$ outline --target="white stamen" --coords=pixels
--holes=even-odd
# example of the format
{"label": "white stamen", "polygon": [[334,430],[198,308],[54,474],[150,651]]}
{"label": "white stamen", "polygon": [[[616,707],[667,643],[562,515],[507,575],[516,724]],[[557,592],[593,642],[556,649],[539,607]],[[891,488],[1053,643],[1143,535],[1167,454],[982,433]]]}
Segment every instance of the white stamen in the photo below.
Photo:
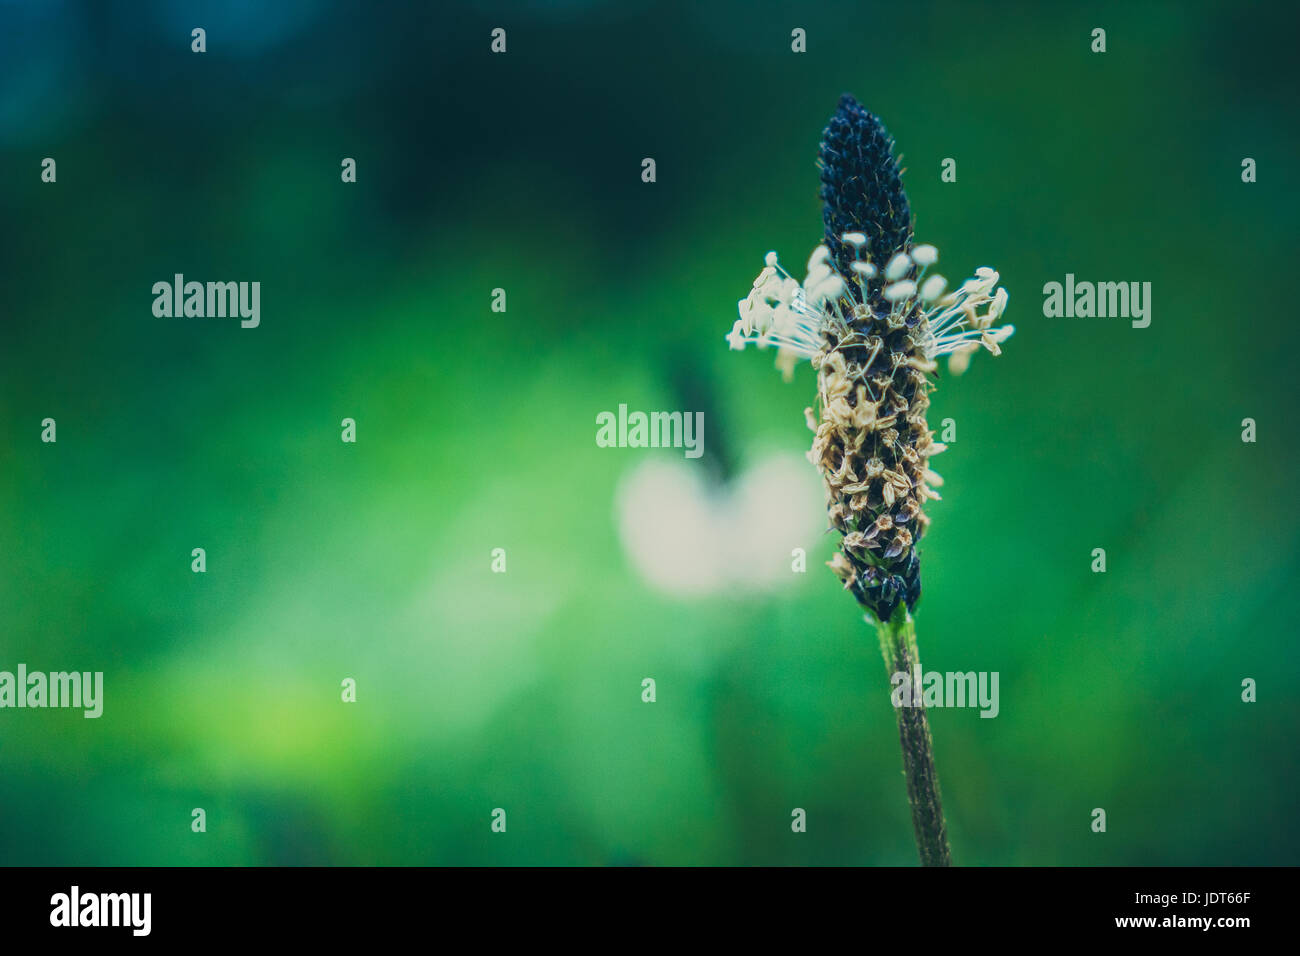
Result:
{"label": "white stamen", "polygon": [[810,257],[807,264],[807,270],[809,274],[813,273],[819,265],[829,270],[828,260],[829,258],[829,249],[824,243],[816,247]]}
{"label": "white stamen", "polygon": [[935,263],[938,258],[938,253],[936,247],[932,245],[926,244],[915,247],[910,254],[914,262],[919,266],[925,268]]}
{"label": "white stamen", "polygon": [[912,297],[916,291],[916,286],[914,282],[907,280],[894,283],[884,289],[884,297],[891,302],[895,302]]}
{"label": "white stamen", "polygon": [[885,271],[885,278],[890,281],[894,281],[903,277],[911,269],[912,261],[906,253],[900,252],[890,260]]}
{"label": "white stamen", "polygon": [[988,310],[988,314],[991,320],[995,320],[1001,315],[1005,308],[1008,300],[1008,292],[1004,289],[999,287]]}
{"label": "white stamen", "polygon": [[921,297],[924,302],[930,302],[942,295],[947,285],[947,280],[942,276],[937,274],[927,279],[921,288]]}
{"label": "white stamen", "polygon": [[[831,261],[828,247],[820,244],[809,258],[807,278],[801,284],[780,265],[776,253],[770,251],[748,297],[737,302],[739,316],[726,338],[732,349],[742,349],[748,344],[778,350],[778,367],[788,374],[799,359],[813,359],[826,352],[828,341],[869,341],[869,331],[861,322],[885,321],[890,328],[898,328],[919,297],[919,312],[913,325],[921,353],[917,358],[930,362],[941,356],[949,356],[949,370],[959,374],[981,347],[999,355],[1000,345],[1014,334],[1013,326],[992,327],[1006,309],[1009,294],[997,286],[999,275],[993,268],[982,267],[954,291],[945,293],[948,281],[940,275],[925,276],[926,268],[938,261],[938,251],[928,244],[892,257],[884,271],[887,283],[882,295],[892,308],[888,317],[873,318],[856,297],[859,290],[866,293],[866,281],[880,274],[876,266],[862,259],[848,264],[851,270],[841,275]],[[862,233],[845,233],[844,242],[862,247],[867,239]],[[919,269],[916,279],[905,279],[915,264]],[[882,346],[877,338],[871,359]],[[852,297],[847,290],[856,283]]]}
{"label": "white stamen", "polygon": [[839,298],[843,293],[845,286],[844,280],[837,274],[833,274],[822,281],[817,287],[818,294],[825,300],[833,300]]}

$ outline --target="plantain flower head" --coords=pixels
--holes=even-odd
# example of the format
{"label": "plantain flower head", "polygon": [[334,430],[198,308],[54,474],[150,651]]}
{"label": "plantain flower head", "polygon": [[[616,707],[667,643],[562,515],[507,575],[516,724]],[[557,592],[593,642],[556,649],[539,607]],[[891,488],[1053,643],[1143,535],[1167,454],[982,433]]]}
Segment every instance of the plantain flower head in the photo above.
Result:
{"label": "plantain flower head", "polygon": [[820,159],[825,241],[811,253],[802,282],[795,279],[770,251],[727,339],[733,349],[773,347],[787,381],[799,363],[809,361],[818,374],[818,404],[804,413],[814,436],[808,456],[824,478],[829,525],[842,536],[841,549],[829,564],[862,606],[886,622],[904,605],[911,611],[921,594],[917,543],[929,522],[922,508],[943,480],[929,468],[929,458],[945,449],[934,439],[925,419],[939,359],[946,357],[950,373],[960,374],[981,347],[996,355],[1015,329],[1009,325],[997,326],[1009,299],[996,271],[984,266],[954,290],[933,268],[939,258],[935,246],[913,244],[911,213],[889,135],[876,117],[845,94],[822,136]]}

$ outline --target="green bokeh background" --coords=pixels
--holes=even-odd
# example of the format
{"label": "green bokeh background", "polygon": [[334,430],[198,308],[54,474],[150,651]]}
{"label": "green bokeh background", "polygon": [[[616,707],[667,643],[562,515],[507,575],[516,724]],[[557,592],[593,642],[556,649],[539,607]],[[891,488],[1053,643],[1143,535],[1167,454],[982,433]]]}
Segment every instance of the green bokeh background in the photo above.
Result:
{"label": "green bokeh background", "polygon": [[[901,148],[919,239],[936,243],[950,279],[994,264],[1009,291],[1016,338],[934,393],[931,419],[958,422],[924,551],[918,630],[926,669],[999,671],[1001,715],[946,709],[930,714],[955,861],[965,864],[1295,864],[1299,856],[1295,631],[1297,369],[1284,337],[1294,329],[1296,15],[1291,4],[662,4],[16,3],[0,1],[0,668],[103,670],[106,712],[0,710],[0,863],[20,864],[912,864],[915,858],[886,676],[874,635],[824,567],[834,542],[810,526],[809,572],[783,588],[682,598],[653,589],[629,559],[613,516],[618,483],[649,455],[682,464],[680,451],[596,448],[594,414],[605,409],[707,409],[706,456],[694,464],[721,495],[761,455],[806,450],[812,370],[785,385],[766,354],[728,352],[722,339],[768,248],[798,266],[820,237],[815,143],[840,92],[850,91],[884,119]],[[150,286],[175,274],[262,282],[262,325],[153,317]],[[1041,286],[1065,276],[1153,283],[1153,323],[1043,317]],[[189,52],[190,27],[207,28],[209,53]],[[494,26],[508,29],[508,54],[487,52]],[[339,183],[341,157],[358,159],[357,184]],[[43,156],[57,158],[58,184],[38,181]],[[508,573],[488,572],[493,547],[507,548]],[[341,678],[357,679],[358,703],[340,703]],[[508,833],[489,832],[492,808],[508,810]],[[358,421],[356,445],[338,440],[342,417]],[[1108,573],[1090,573],[1092,548],[1107,548]],[[808,53],[789,52],[794,26],[808,30]],[[44,417],[58,420],[58,444],[38,440]],[[488,310],[494,287],[508,289],[508,313]],[[791,833],[791,808],[807,809],[808,833]],[[207,810],[208,833],[190,832],[191,808]],[[208,573],[190,573],[195,546],[207,548]],[[1106,54],[1088,50],[1095,26],[1108,30]],[[957,183],[939,181],[942,158],[957,159]],[[1090,832],[1092,808],[1108,811],[1107,833]],[[640,182],[644,156],[657,159],[658,182]],[[1258,421],[1258,443],[1241,442],[1242,418]],[[1245,156],[1258,160],[1258,183],[1240,181]],[[657,679],[657,703],[641,703],[644,676]],[[1240,701],[1245,677],[1258,680],[1258,703]]]}

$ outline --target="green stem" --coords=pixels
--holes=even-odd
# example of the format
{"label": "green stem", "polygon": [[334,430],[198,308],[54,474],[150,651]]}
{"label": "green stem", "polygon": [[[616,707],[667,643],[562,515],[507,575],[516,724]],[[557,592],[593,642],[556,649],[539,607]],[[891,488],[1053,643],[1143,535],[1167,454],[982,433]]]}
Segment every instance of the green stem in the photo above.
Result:
{"label": "green stem", "polygon": [[889,675],[907,673],[911,686],[913,700],[904,700],[904,705],[896,708],[908,796],[921,863],[925,866],[951,866],[951,860],[934,761],[932,741],[925,709],[920,698],[920,668],[914,623],[905,608],[901,607],[890,621],[876,624]]}

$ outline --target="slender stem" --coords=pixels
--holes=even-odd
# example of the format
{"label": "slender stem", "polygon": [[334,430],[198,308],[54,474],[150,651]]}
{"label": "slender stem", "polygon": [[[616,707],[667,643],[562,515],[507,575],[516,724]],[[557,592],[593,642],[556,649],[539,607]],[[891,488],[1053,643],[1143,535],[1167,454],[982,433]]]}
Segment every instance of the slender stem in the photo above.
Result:
{"label": "slender stem", "polygon": [[951,860],[934,761],[932,740],[921,696],[920,680],[921,676],[914,623],[904,607],[890,621],[877,623],[882,649],[890,676],[900,673],[908,675],[912,694],[896,709],[908,796],[921,863],[925,866],[951,866]]}

